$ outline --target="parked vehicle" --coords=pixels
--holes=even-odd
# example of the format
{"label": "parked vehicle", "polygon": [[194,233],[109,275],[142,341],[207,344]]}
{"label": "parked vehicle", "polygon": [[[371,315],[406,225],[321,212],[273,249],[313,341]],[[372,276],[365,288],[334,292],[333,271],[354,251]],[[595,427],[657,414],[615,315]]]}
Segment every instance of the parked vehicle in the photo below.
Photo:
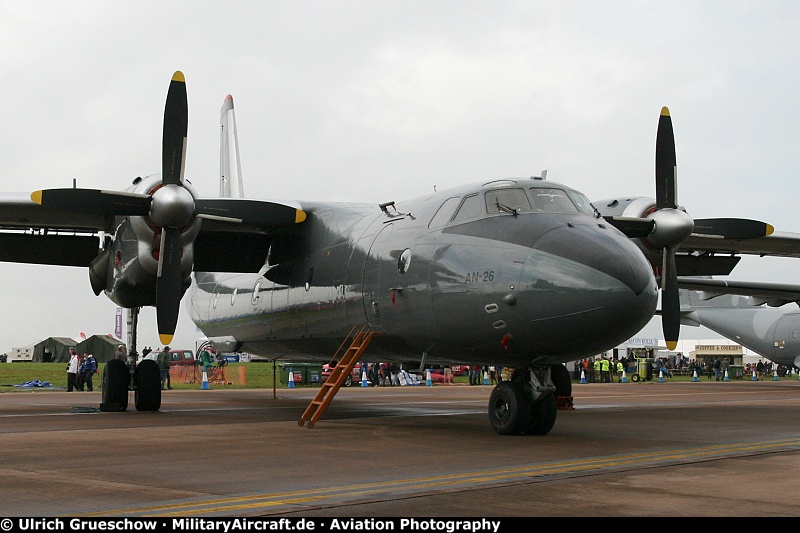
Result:
{"label": "parked vehicle", "polygon": [[[192,350],[188,349],[170,349],[170,366],[179,365],[195,365],[197,361]],[[153,350],[143,357],[141,355],[137,363],[144,359],[148,359],[156,361],[159,351]]]}
{"label": "parked vehicle", "polygon": [[171,349],[170,352],[170,365],[193,365],[196,363],[196,359],[192,350],[186,349]]}
{"label": "parked vehicle", "polygon": [[470,365],[452,365],[451,368],[452,373],[455,377],[457,375],[464,376],[468,376],[470,371]]}
{"label": "parked vehicle", "polygon": [[[361,371],[361,363],[359,362],[355,364],[355,365],[350,374],[346,379],[343,386],[349,386],[355,383],[360,384],[362,380]],[[322,366],[322,372],[321,374],[323,382],[327,380],[331,373],[333,366],[326,364]]]}

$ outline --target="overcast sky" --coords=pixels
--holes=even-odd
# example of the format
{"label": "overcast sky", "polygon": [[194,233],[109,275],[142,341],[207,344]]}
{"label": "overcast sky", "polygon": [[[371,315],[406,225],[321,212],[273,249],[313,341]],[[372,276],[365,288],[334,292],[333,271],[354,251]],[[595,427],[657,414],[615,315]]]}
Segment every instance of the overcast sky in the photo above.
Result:
{"label": "overcast sky", "polygon": [[[394,202],[470,181],[537,175],[546,168],[549,180],[571,185],[596,200],[617,196],[654,196],[654,142],[660,108],[668,105],[673,118],[678,166],[678,200],[693,217],[736,216],[766,220],[782,231],[799,231],[800,92],[800,3],[795,0],[721,1],[384,1],[36,1],[0,0],[0,148],[0,191],[28,192],[42,188],[78,186],[105,189],[125,189],[135,177],[160,172],[161,129],[166,92],[174,70],[184,71],[188,88],[189,122],[186,176],[204,196],[218,195],[220,108],[227,93],[234,97],[246,196],[257,198]],[[50,337],[114,333],[115,305],[104,296],[93,296],[85,269],[7,264],[1,264],[0,353]],[[798,260],[744,258],[731,278],[798,283]],[[183,308],[173,346],[192,347],[199,334]],[[139,346],[158,344],[153,308],[141,314]],[[642,335],[661,337],[659,318]],[[698,328],[683,327],[682,338],[700,338]]]}

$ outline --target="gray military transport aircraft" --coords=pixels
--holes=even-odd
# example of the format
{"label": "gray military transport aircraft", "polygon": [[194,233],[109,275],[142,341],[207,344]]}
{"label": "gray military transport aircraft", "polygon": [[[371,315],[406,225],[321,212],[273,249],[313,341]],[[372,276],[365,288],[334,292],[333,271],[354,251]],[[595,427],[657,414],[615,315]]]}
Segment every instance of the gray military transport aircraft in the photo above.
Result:
{"label": "gray military transport aircraft", "polygon": [[[656,141],[656,200],[626,197],[591,203],[581,192],[541,177],[487,180],[397,203],[278,202],[244,199],[232,99],[229,95],[222,106],[220,198],[200,198],[183,173],[187,142],[188,107],[183,73],[174,73],[164,109],[162,173],[136,179],[124,192],[68,187],[0,198],[0,261],[88,267],[91,288],[129,310],[134,331],[128,362],[112,360],[104,368],[101,410],[126,410],[132,388],[137,410],[159,410],[161,402],[159,371],[152,360],[135,365],[135,319],[141,306],[155,306],[161,344],[170,344],[185,292],[191,318],[216,348],[294,361],[329,361],[356,330],[368,332],[370,359],[423,367],[427,364],[499,365],[515,368],[513,378],[494,387],[487,410],[491,425],[500,434],[547,434],[555,424],[558,397],[571,397],[571,380],[563,363],[610,350],[642,329],[656,313],[660,287],[665,338],[674,347],[681,327],[677,275],[726,275],[736,265],[737,253],[768,254],[779,252],[767,223],[740,219],[693,220],[677,202],[674,140],[669,110],[662,109]],[[730,248],[723,256],[715,254],[721,244]],[[796,250],[800,239],[791,237]]]}
{"label": "gray military transport aircraft", "polygon": [[[696,327],[703,326],[735,342],[780,365],[800,367],[800,285],[787,284],[739,282],[713,279],[696,279],[680,277],[681,324]],[[698,290],[687,290],[691,287]]]}

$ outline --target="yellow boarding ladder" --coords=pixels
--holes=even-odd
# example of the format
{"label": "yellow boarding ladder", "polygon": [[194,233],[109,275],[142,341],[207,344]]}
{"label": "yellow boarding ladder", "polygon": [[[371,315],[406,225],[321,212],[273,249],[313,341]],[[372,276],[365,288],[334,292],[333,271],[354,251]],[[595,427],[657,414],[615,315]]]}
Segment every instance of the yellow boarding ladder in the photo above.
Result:
{"label": "yellow boarding ladder", "polygon": [[368,346],[376,332],[372,331],[368,326],[363,326],[356,332],[358,326],[354,326],[340,346],[332,360],[335,360],[339,352],[349,339],[353,336],[352,342],[339,363],[333,367],[329,376],[320,389],[314,399],[298,421],[298,425],[303,426],[308,420],[308,428],[312,428],[337,393]]}

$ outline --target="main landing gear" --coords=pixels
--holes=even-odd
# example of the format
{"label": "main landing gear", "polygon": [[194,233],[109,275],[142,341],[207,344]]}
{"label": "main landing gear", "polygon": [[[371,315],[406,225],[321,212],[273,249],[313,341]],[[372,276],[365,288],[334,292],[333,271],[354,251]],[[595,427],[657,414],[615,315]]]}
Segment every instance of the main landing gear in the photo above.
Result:
{"label": "main landing gear", "polygon": [[549,366],[521,368],[515,370],[510,381],[504,381],[498,384],[490,395],[488,413],[490,422],[497,433],[504,435],[526,434],[531,435],[545,435],[553,428],[556,419],[557,405],[557,397],[570,396],[572,384],[568,371],[564,365],[559,364]]}
{"label": "main landing gear", "polygon": [[102,396],[100,410],[111,412],[127,411],[129,391],[134,390],[134,404],[137,411],[159,411],[161,403],[161,383],[160,370],[156,361],[145,359],[137,364],[136,349],[135,343],[139,308],[128,309],[129,337],[130,349],[127,362],[120,359],[113,359],[107,362],[103,371],[102,382]]}

